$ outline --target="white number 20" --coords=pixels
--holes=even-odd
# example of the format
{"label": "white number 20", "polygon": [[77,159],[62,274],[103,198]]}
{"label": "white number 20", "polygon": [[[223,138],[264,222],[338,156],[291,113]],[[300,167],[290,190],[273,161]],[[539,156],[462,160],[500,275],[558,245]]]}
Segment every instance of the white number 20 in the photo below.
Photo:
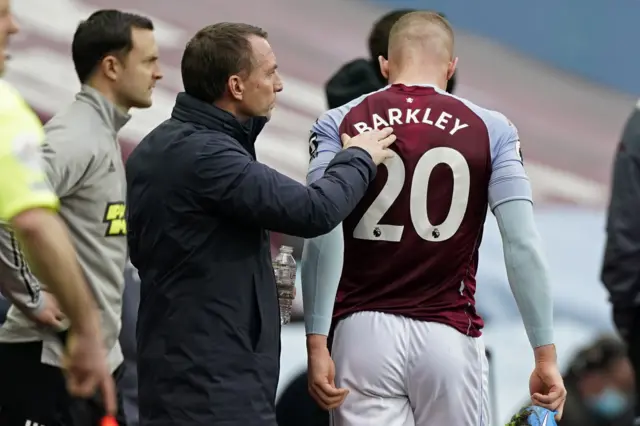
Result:
{"label": "white number 20", "polygon": [[[467,208],[470,188],[470,170],[467,162],[461,153],[454,149],[446,147],[437,147],[426,151],[416,164],[410,188],[410,215],[412,223],[418,235],[424,240],[434,242],[442,242],[452,237],[458,230],[463,220]],[[405,166],[401,158],[396,153],[382,164],[387,168],[388,178],[382,190],[365,213],[353,231],[353,238],[377,241],[399,242],[403,234],[404,226],[380,224],[381,219],[393,204],[399,195],[405,182]],[[445,164],[453,171],[453,185],[452,200],[449,212],[445,220],[441,224],[435,225],[431,223],[428,217],[428,202],[427,198],[429,181],[432,172],[438,164]]]}

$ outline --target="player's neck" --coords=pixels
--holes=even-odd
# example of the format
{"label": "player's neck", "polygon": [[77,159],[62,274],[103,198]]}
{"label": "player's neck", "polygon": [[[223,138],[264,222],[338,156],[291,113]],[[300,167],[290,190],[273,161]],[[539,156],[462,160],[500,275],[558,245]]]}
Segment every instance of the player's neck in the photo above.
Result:
{"label": "player's neck", "polygon": [[419,85],[432,85],[437,87],[442,90],[446,90],[446,81],[440,81],[441,79],[424,75],[412,75],[408,74],[404,75],[400,74],[395,78],[388,80],[389,84],[401,84],[406,86]]}
{"label": "player's neck", "polygon": [[402,70],[396,73],[396,75],[391,74],[389,77],[389,84],[402,84],[407,86],[416,85],[432,85],[444,90],[446,89],[446,81],[440,73],[434,71],[432,72],[428,69],[422,68],[417,70],[410,69]]}

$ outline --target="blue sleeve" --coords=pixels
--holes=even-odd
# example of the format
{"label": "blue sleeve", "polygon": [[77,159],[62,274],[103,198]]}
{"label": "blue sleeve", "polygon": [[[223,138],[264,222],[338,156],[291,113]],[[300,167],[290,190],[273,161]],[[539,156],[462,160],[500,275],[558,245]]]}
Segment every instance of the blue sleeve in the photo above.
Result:
{"label": "blue sleeve", "polygon": [[365,193],[369,183],[375,177],[376,167],[368,153],[358,148],[349,148],[338,153],[329,165],[323,177],[310,186],[306,186],[255,160],[237,142],[211,134],[211,138],[196,155],[189,184],[193,195],[201,206],[215,214],[221,214],[243,223],[294,236],[311,237],[324,234],[336,227],[355,207]]}
{"label": "blue sleeve", "polygon": [[[315,334],[328,335],[330,329],[335,298],[342,271],[344,247],[343,232],[342,226],[340,224],[329,233],[312,239],[305,240],[301,268],[301,281],[302,287],[305,328],[307,334]],[[307,183],[312,184],[323,176],[328,165],[337,153],[343,149],[339,133],[339,124],[343,116],[341,110],[331,110],[318,120],[312,127],[309,140],[310,162],[307,178]]]}
{"label": "blue sleeve", "polygon": [[484,110],[481,115],[487,126],[489,133],[492,170],[488,189],[489,199],[489,205],[492,210],[502,203],[513,200],[527,200],[532,202],[532,193],[530,183],[524,168],[519,137],[516,127],[503,115],[497,112]]}
{"label": "blue sleeve", "polygon": [[333,159],[342,149],[342,144],[339,132],[339,126],[344,116],[343,109],[335,109],[326,113],[315,122],[310,132],[309,141],[310,163],[307,176],[307,183],[310,184],[316,181],[323,176],[329,164]]}
{"label": "blue sleeve", "polygon": [[537,230],[535,223],[532,203],[525,199],[517,199],[500,203],[494,210],[502,239],[505,262],[509,284],[522,317],[523,321],[530,343],[533,348],[554,343],[553,328],[553,305],[547,264],[543,254],[541,239]]}
{"label": "blue sleeve", "polygon": [[342,226],[340,224],[329,233],[312,239],[305,240],[301,268],[301,278],[305,326],[306,334],[315,334],[328,335],[330,329],[334,304],[343,265],[344,243]]}

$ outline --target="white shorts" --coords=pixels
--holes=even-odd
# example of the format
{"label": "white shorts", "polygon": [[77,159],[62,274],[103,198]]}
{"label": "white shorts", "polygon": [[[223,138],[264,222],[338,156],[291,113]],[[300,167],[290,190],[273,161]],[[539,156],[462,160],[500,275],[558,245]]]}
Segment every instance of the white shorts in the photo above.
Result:
{"label": "white shorts", "polygon": [[482,339],[469,337],[448,326],[439,323],[419,321],[399,316],[375,312],[359,312],[339,322],[335,331],[331,355],[336,365],[336,385],[350,391],[343,405],[332,412],[332,425],[337,426],[490,426],[489,411],[488,364]]}

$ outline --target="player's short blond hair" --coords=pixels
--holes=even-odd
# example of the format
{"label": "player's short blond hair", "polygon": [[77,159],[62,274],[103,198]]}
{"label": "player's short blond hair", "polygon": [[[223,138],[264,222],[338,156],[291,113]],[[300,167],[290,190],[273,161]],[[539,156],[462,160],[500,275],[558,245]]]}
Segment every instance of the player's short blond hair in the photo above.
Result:
{"label": "player's short blond hair", "polygon": [[453,57],[454,41],[454,33],[452,28],[448,21],[436,12],[426,11],[417,11],[406,14],[398,20],[392,28],[389,37],[389,55],[392,56],[393,51],[399,52],[403,50],[413,50],[416,46],[423,50],[428,50],[431,54],[446,55],[449,60]]}

